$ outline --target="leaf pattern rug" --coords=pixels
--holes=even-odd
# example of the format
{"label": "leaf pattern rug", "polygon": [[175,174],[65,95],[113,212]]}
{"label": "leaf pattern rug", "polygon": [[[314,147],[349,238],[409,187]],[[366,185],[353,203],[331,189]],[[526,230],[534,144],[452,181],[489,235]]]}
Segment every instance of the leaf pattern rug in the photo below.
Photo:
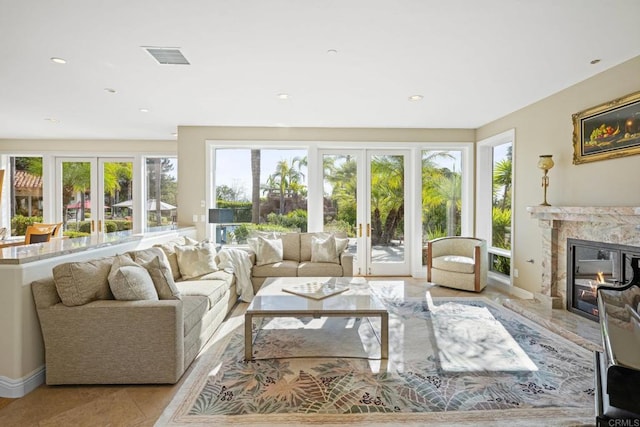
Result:
{"label": "leaf pattern rug", "polygon": [[374,290],[389,310],[389,360],[380,360],[379,322],[374,319],[265,319],[255,327],[254,353],[258,361],[244,362],[243,307],[239,307],[218,332],[211,347],[200,357],[185,383],[156,425],[298,425],[311,424],[334,425],[427,425],[590,425],[595,420],[593,353],[484,298],[404,298],[382,286]]}

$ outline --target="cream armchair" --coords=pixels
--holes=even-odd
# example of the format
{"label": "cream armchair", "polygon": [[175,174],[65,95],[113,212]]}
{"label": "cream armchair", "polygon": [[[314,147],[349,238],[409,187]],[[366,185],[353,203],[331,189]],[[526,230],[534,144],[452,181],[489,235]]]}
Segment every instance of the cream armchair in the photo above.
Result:
{"label": "cream armchair", "polygon": [[469,237],[459,237],[445,237],[432,240],[428,242],[427,257],[427,280],[442,286],[463,290],[479,292],[486,288],[488,267],[487,250],[486,240]]}

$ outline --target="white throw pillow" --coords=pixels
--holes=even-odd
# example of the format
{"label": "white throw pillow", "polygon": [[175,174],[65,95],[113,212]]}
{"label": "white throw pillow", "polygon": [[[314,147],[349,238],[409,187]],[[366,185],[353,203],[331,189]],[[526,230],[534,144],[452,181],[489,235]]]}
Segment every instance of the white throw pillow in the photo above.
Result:
{"label": "white throw pillow", "polygon": [[349,241],[348,238],[341,238],[335,237],[336,247],[336,251],[338,256],[343,253],[346,249]]}
{"label": "white throw pillow", "polygon": [[214,245],[207,243],[201,243],[197,245],[175,246],[175,251],[180,272],[183,279],[189,279],[197,277],[217,271],[217,265],[215,261],[216,251]]}
{"label": "white throw pillow", "polygon": [[315,236],[312,237],[311,248],[311,262],[339,263],[338,255],[335,236],[331,235],[326,238],[323,238]]}
{"label": "white throw pillow", "polygon": [[108,278],[109,285],[114,297],[118,300],[158,300],[158,295],[151,277],[147,269],[134,262],[128,255],[119,255],[115,257]]}
{"label": "white throw pillow", "polygon": [[249,238],[248,241],[250,248],[256,253],[256,266],[265,265],[283,261],[283,244],[281,238],[275,238],[271,239],[260,236],[255,238]]}

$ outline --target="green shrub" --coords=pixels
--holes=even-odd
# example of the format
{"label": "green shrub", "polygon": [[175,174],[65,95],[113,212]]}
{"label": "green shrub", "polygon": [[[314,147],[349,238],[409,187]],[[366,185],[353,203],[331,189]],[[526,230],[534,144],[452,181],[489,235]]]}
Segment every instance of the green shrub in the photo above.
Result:
{"label": "green shrub", "polygon": [[11,234],[15,236],[22,236],[26,234],[26,227],[35,223],[42,223],[44,219],[40,216],[36,216],[30,217],[19,215],[17,215],[12,218],[11,223],[11,227],[12,231]]}
{"label": "green shrub", "polygon": [[105,228],[105,232],[108,233],[116,232],[117,230],[117,223],[116,225],[115,221],[105,221],[104,228]]}
{"label": "green shrub", "polygon": [[70,231],[68,230],[63,232],[63,235],[68,237],[70,238],[83,237],[90,236],[90,234],[89,233],[85,233],[74,231]]}

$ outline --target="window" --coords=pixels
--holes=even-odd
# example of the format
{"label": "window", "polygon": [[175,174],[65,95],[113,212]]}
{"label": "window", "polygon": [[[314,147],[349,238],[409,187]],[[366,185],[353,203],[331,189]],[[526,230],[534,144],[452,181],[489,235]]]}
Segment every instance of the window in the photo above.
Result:
{"label": "window", "polygon": [[490,276],[505,283],[511,274],[511,255],[512,235],[511,231],[513,188],[513,163],[514,131],[511,130],[487,139],[478,143],[478,161],[477,222],[477,235],[487,240],[488,246]]}
{"label": "window", "polygon": [[9,181],[10,197],[9,195],[10,205],[11,235],[21,236],[25,234],[27,226],[33,223],[43,222],[43,157],[10,156],[8,158],[9,173],[4,179]]}
{"label": "window", "polygon": [[145,203],[144,207],[145,215],[145,231],[154,231],[173,228],[177,225],[177,191],[178,187],[177,174],[177,158],[173,157],[146,157]]}
{"label": "window", "polygon": [[215,238],[217,243],[244,243],[251,230],[274,230],[279,231],[290,230],[307,231],[307,151],[299,149],[261,149],[239,148],[216,148],[215,153],[215,190],[216,208],[230,210],[231,217],[216,226]]}
{"label": "window", "polygon": [[[462,232],[462,152],[451,150],[423,150],[421,158],[422,184],[422,230],[423,248],[427,246],[428,241],[437,238],[447,236],[459,236]],[[426,264],[426,254],[423,249],[422,265]]]}

